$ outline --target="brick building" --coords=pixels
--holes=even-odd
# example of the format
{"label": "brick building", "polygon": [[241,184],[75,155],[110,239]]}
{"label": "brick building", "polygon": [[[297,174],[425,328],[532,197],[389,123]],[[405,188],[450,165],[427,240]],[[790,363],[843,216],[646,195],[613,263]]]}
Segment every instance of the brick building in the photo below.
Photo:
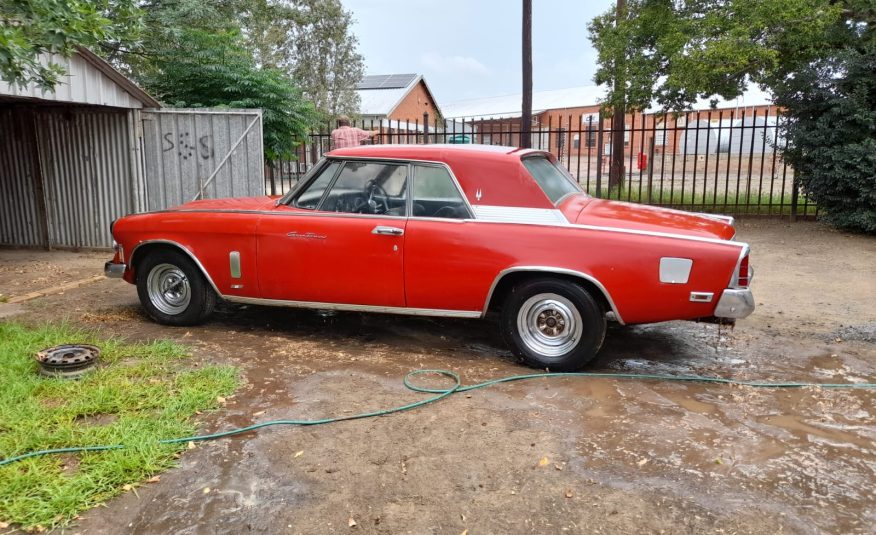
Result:
{"label": "brick building", "polygon": [[357,86],[357,92],[360,98],[360,119],[367,125],[373,124],[375,128],[382,126],[386,128],[415,130],[418,124],[422,128],[424,113],[428,113],[430,123],[441,117],[441,111],[423,76],[416,74],[393,74],[389,75],[369,75],[364,77]]}
{"label": "brick building", "polygon": [[[755,124],[775,125],[777,110],[770,103],[769,95],[753,88],[737,99],[712,101],[704,99],[696,103],[689,112],[678,114],[664,114],[657,108],[647,110],[643,113],[628,113],[625,118],[625,154],[648,152],[653,138],[655,152],[691,152],[704,153],[706,143],[709,150],[718,150],[729,143],[735,146],[748,140],[727,138],[732,126]],[[559,153],[597,153],[603,155],[609,154],[611,119],[602,118],[602,151],[599,150],[600,136],[600,101],[604,96],[604,90],[597,86],[585,86],[567,89],[533,92],[532,147]],[[475,141],[479,143],[520,146],[521,94],[503,96],[464,100],[444,105],[445,119],[467,124],[476,132]]]}

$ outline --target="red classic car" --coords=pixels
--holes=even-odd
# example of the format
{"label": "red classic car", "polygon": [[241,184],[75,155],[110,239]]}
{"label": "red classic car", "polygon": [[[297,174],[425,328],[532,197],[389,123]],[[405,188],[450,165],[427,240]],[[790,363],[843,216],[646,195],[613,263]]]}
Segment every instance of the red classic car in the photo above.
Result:
{"label": "red classic car", "polygon": [[112,223],[117,255],[105,265],[106,274],[136,284],[142,305],[154,320],[169,325],[191,325],[205,320],[218,300],[251,304],[482,319],[490,310],[499,312],[500,329],[513,350],[529,365],[557,370],[576,370],[597,355],[609,321],[631,324],[687,319],[731,321],[748,316],[754,310],[748,245],[735,241],[733,218],[700,214],[597,199],[585,194],[550,153],[506,147],[467,145],[380,145],[336,150],[328,154],[286,196],[195,201],[170,210],[126,216]]}

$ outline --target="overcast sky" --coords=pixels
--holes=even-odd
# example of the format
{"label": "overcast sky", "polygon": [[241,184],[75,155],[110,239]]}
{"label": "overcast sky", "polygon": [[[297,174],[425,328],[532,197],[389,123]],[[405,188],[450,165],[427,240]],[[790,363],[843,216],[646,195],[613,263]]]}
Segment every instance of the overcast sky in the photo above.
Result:
{"label": "overcast sky", "polygon": [[[519,93],[521,89],[521,0],[341,0],[346,8],[351,11],[356,22],[353,29],[359,40],[359,52],[364,56],[366,74],[418,73],[424,75],[439,104],[465,99]],[[533,83],[535,91],[592,85],[595,68],[595,53],[587,36],[587,24],[594,16],[607,10],[614,0],[533,0]]]}

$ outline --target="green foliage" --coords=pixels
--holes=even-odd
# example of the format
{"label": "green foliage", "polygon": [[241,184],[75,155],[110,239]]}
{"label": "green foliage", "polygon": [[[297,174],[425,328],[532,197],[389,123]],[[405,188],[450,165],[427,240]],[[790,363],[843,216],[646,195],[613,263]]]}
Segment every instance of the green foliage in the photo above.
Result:
{"label": "green foliage", "polygon": [[103,42],[108,42],[122,38],[134,40],[139,29],[140,13],[137,0],[0,0],[0,79],[12,84],[23,85],[34,83],[45,90],[51,90],[65,73],[64,69],[55,62],[41,63],[41,55],[58,55],[69,58],[77,46],[91,47]]}
{"label": "green foliage", "polygon": [[352,20],[350,12],[346,11],[339,0],[250,0],[240,17],[248,45],[258,63],[264,66],[280,68],[296,81],[306,98],[312,101],[323,118],[340,114],[352,115],[358,113],[359,101],[355,88],[363,74],[363,57],[356,52],[357,40],[351,32]]}
{"label": "green foliage", "polygon": [[[125,344],[115,340],[100,339],[93,334],[62,325],[49,325],[36,329],[0,322],[0,458],[42,449],[81,445],[126,444],[127,449],[95,453],[56,455],[33,458],[0,468],[0,521],[12,523],[24,528],[37,530],[65,524],[86,508],[95,506],[174,464],[176,457],[185,445],[156,445],[157,439],[190,435],[197,430],[192,418],[199,411],[217,407],[217,396],[228,396],[238,384],[234,368],[217,366],[186,367],[185,349],[166,340],[143,344]],[[60,380],[39,377],[33,355],[36,351],[59,343],[91,343],[101,348],[103,367],[77,380]]]}
{"label": "green foliage", "polygon": [[827,219],[844,228],[876,233],[876,203],[874,199],[874,87],[876,7],[872,0],[630,0],[617,25],[614,9],[594,19],[588,28],[598,55],[597,83],[610,85],[605,104],[610,110],[626,102],[627,108],[642,109],[655,103],[667,110],[683,110],[699,99],[717,95],[729,99],[739,96],[751,82],[770,89],[787,119],[781,126],[788,146],[783,155],[794,168],[805,193],[818,204]]}
{"label": "green foliage", "polygon": [[259,108],[263,109],[263,125],[265,158],[268,162],[291,156],[293,149],[305,139],[314,120],[315,113],[312,104],[304,100],[292,81],[277,69],[261,68],[253,64],[252,58],[244,47],[242,39],[237,30],[182,30],[165,40],[163,54],[152,57],[148,72],[141,78],[145,86],[166,104],[178,107],[195,107]]}
{"label": "green foliage", "polygon": [[791,143],[785,155],[794,166],[801,186],[824,212],[824,218],[840,228],[876,234],[876,74],[876,43],[870,42],[857,47],[849,47],[813,63],[783,83],[776,103],[788,110],[787,136]]}

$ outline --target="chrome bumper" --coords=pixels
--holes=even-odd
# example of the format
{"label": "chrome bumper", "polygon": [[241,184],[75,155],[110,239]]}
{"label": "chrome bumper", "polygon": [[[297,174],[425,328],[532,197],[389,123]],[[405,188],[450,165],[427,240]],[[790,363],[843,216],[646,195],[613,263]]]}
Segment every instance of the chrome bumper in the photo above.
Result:
{"label": "chrome bumper", "polygon": [[122,278],[125,272],[126,268],[126,264],[120,263],[114,263],[110,261],[105,262],[104,272],[105,276],[111,278]]}
{"label": "chrome bumper", "polygon": [[750,315],[755,310],[755,303],[751,289],[725,289],[723,292],[714,312],[714,316],[720,318],[742,319]]}

